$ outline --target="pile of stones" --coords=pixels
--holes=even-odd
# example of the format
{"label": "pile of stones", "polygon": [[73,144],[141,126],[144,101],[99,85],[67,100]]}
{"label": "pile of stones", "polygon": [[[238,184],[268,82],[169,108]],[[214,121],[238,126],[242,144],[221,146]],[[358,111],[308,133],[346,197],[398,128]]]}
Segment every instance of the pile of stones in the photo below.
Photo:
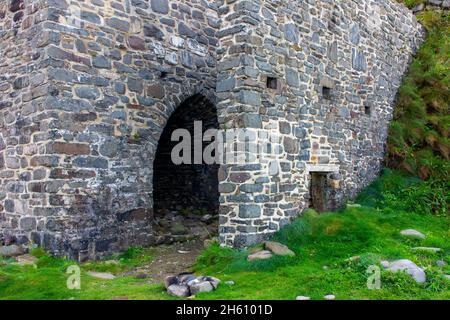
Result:
{"label": "pile of stones", "polygon": [[216,278],[208,276],[196,276],[192,274],[188,273],[183,273],[176,276],[172,276],[166,277],[165,282],[165,286],[169,294],[179,297],[190,297],[194,296],[199,293],[204,292],[210,292],[216,289],[220,283],[220,280]]}

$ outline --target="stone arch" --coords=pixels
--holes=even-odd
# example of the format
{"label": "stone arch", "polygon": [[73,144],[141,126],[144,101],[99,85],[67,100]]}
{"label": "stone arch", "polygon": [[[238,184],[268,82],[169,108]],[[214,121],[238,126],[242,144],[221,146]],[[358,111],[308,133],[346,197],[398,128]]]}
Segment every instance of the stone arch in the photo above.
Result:
{"label": "stone arch", "polygon": [[[218,229],[219,193],[218,188],[218,164],[208,164],[203,161],[199,162],[194,161],[194,130],[199,130],[203,133],[209,129],[219,129],[218,118],[214,95],[208,94],[208,91],[199,91],[201,92],[185,98],[169,116],[159,138],[153,162],[153,190],[152,194],[155,231],[158,242],[170,242],[174,240],[190,239],[194,236],[204,237],[217,233]],[[172,132],[178,129],[186,129],[190,134],[190,163],[174,164],[171,158],[171,151],[180,141],[171,141]],[[201,150],[206,146],[211,142],[203,142]],[[200,121],[195,129],[194,121]]]}

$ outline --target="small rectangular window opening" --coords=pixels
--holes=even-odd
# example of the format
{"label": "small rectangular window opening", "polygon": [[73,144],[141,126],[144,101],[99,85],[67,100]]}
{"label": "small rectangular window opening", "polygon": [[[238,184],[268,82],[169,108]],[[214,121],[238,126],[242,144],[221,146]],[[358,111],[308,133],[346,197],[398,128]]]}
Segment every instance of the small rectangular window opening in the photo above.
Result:
{"label": "small rectangular window opening", "polygon": [[278,83],[277,78],[271,77],[267,77],[267,88],[272,89],[277,89],[277,85]]}
{"label": "small rectangular window opening", "polygon": [[364,107],[365,111],[365,114],[369,116],[371,115],[371,107],[370,106],[366,106]]}
{"label": "small rectangular window opening", "polygon": [[332,89],[328,87],[324,86],[322,89],[322,97],[327,100],[331,100],[332,98]]}

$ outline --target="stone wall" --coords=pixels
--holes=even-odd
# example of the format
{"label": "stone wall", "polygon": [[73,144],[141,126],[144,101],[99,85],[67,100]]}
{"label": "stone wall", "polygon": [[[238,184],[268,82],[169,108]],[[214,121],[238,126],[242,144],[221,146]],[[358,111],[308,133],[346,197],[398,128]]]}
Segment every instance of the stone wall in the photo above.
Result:
{"label": "stone wall", "polygon": [[[25,12],[32,11],[43,21],[31,20],[39,26],[34,31],[41,43],[31,42],[31,32],[25,23],[27,15],[14,27],[11,21],[15,13],[10,10],[9,1],[2,1],[3,28],[5,35],[1,38],[2,50],[2,71],[12,77],[2,80],[2,134],[3,138],[2,151],[5,167],[2,171],[2,201],[4,209],[1,214],[3,232],[30,239],[56,254],[82,259],[124,249],[130,245],[147,245],[158,241],[152,235],[152,165],[158,140],[169,116],[185,99],[199,93],[215,103],[216,32],[220,25],[215,2],[195,1],[130,0],[73,2],[63,0],[35,1],[16,1]],[[42,64],[45,87],[33,94],[32,68],[22,63],[12,76],[10,62],[18,58],[33,61],[30,52],[37,52]],[[34,99],[25,105],[25,97],[31,94]],[[13,116],[21,108],[21,119]],[[22,75],[27,81],[15,80]],[[12,94],[11,102],[3,101]]]}
{"label": "stone wall", "polygon": [[[266,143],[273,134],[281,140],[272,143],[267,157],[250,159],[246,164],[225,164],[219,169],[220,215],[220,235],[222,243],[239,247],[258,241],[277,230],[309,206],[310,172],[326,172],[329,176],[328,194],[330,207],[337,207],[376,177],[380,168],[395,95],[409,60],[422,39],[422,29],[408,9],[388,0],[343,1],[219,0],[91,0],[87,1],[49,0],[0,0],[0,180],[0,219],[2,234],[13,234],[21,242],[34,241],[56,254],[79,259],[94,258],[135,245],[147,245],[159,242],[153,231],[153,164],[159,139],[170,115],[189,97],[200,95],[216,106],[219,126],[223,129],[246,128],[252,141]],[[268,76],[276,81],[274,89],[267,88]]]}

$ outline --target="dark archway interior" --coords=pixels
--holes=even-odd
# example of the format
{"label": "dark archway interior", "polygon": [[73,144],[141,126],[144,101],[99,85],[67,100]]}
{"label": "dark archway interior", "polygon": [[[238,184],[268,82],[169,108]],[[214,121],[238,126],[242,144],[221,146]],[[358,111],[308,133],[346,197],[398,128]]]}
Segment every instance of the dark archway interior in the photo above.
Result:
{"label": "dark archway interior", "polygon": [[[192,234],[191,226],[195,226],[202,222],[207,222],[209,226],[218,216],[219,201],[218,182],[218,173],[219,165],[197,164],[193,162],[194,152],[194,121],[202,121],[202,130],[213,129],[218,129],[217,109],[208,99],[201,95],[195,95],[184,101],[174,112],[169,119],[160,138],[153,166],[153,190],[154,210],[156,222],[170,237],[185,234]],[[180,141],[171,141],[173,131],[180,128],[189,130],[192,138],[191,149],[192,164],[174,164],[171,158],[171,151]],[[207,146],[211,142],[203,142],[203,148]]]}

